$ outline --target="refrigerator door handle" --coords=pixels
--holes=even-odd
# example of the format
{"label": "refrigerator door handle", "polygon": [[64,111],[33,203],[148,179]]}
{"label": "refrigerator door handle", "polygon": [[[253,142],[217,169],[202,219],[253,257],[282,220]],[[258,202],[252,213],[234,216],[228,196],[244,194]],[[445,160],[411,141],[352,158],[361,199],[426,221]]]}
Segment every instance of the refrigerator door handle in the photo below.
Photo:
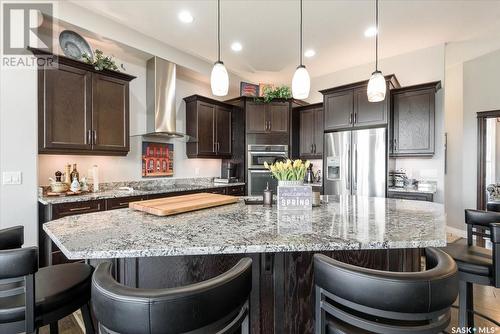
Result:
{"label": "refrigerator door handle", "polygon": [[353,191],[354,195],[356,190],[357,192],[357,176],[358,168],[357,149],[357,145],[355,144],[353,144],[353,172],[354,175],[353,180]]}
{"label": "refrigerator door handle", "polygon": [[[346,188],[349,192],[351,189],[351,182],[350,184],[351,178],[351,169],[349,165],[347,168],[347,175]],[[347,149],[347,158],[348,164],[350,164],[351,158],[351,151],[349,147]]]}

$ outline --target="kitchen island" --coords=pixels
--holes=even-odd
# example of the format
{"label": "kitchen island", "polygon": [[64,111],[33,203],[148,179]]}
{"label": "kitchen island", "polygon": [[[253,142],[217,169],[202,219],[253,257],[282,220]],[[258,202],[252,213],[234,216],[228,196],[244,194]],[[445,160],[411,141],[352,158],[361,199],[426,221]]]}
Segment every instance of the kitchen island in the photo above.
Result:
{"label": "kitchen island", "polygon": [[280,212],[275,208],[265,208],[260,205],[245,205],[243,199],[235,204],[167,217],[158,217],[128,209],[99,212],[62,218],[44,224],[42,228],[69,259],[87,259],[94,263],[107,259],[114,261],[116,277],[124,284],[144,288],[168,287],[191,283],[212,277],[228,269],[242,257],[247,256],[253,258],[253,287],[251,299],[251,313],[252,333],[312,333],[314,326],[313,308],[312,255],[318,251],[343,260],[373,268],[396,270],[419,270],[419,249],[432,246],[439,247],[446,245],[444,206],[439,203],[350,196],[324,196],[322,205],[309,212]]}

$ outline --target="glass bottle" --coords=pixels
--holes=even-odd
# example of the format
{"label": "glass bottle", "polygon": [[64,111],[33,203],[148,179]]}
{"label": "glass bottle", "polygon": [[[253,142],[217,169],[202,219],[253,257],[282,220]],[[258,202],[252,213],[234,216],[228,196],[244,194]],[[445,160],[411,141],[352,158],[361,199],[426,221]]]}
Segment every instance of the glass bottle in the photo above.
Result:
{"label": "glass bottle", "polygon": [[73,169],[71,173],[71,180],[74,180],[76,178],[77,181],[79,181],[79,172],[77,170],[77,164],[75,164],[77,163],[73,164]]}

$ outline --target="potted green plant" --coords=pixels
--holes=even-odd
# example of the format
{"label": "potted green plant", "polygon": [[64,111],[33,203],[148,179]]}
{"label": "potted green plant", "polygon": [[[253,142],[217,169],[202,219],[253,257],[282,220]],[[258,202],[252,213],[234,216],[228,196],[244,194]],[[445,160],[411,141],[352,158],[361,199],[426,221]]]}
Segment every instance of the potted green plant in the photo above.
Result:
{"label": "potted green plant", "polygon": [[282,86],[276,87],[274,88],[270,87],[266,87],[264,88],[263,97],[263,102],[268,103],[272,102],[275,99],[288,99],[292,97],[292,93],[290,87],[284,85]]}
{"label": "potted green plant", "polygon": [[285,161],[280,161],[270,165],[265,162],[264,167],[270,170],[274,178],[278,180],[278,187],[277,196],[278,210],[297,210],[312,209],[312,189],[310,185],[305,185],[304,180],[307,169],[310,164],[309,160],[304,162],[299,159],[293,161],[289,159]]}

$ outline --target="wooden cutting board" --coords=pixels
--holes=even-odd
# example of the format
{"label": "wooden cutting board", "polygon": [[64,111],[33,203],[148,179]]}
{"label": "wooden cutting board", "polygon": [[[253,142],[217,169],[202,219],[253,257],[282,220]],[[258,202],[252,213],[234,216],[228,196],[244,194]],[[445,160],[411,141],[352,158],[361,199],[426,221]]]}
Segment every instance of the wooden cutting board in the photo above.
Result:
{"label": "wooden cutting board", "polygon": [[164,198],[149,200],[128,203],[130,208],[159,216],[165,216],[188,212],[212,207],[235,203],[240,199],[238,197],[225,195],[206,193],[198,193],[196,194],[184,195]]}

